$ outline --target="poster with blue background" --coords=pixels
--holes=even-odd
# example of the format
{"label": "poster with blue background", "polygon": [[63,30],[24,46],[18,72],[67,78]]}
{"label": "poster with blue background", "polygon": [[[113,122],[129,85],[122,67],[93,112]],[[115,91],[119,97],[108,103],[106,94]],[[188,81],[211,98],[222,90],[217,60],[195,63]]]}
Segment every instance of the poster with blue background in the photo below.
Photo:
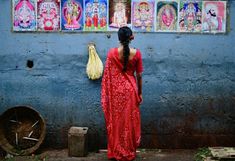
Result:
{"label": "poster with blue background", "polygon": [[69,31],[78,30],[83,30],[83,1],[81,0],[61,0],[61,26],[62,30],[71,30]]}
{"label": "poster with blue background", "polygon": [[84,15],[85,22],[84,23],[84,30],[87,31],[106,31],[107,29],[107,21],[108,15],[107,10],[108,12],[107,5],[107,0],[85,0],[84,9],[85,14]]}

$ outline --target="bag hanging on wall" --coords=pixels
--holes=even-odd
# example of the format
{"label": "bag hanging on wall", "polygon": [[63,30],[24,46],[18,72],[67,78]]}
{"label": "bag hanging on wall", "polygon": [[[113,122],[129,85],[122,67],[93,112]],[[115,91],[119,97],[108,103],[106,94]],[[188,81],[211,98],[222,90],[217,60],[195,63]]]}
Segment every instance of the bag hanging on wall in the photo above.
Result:
{"label": "bag hanging on wall", "polygon": [[89,79],[94,80],[98,79],[102,76],[103,72],[103,64],[96,51],[94,43],[93,45],[91,42],[88,46],[89,57],[87,65],[86,72],[87,74]]}

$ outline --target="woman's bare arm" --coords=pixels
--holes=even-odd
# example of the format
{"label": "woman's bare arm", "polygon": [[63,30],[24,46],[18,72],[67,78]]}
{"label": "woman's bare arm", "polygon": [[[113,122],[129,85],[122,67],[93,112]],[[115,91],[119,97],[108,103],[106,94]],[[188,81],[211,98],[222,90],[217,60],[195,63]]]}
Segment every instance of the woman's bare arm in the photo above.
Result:
{"label": "woman's bare arm", "polygon": [[141,104],[143,102],[142,93],[142,75],[143,74],[139,73],[137,75],[137,84],[138,90],[138,94],[141,100],[140,101]]}

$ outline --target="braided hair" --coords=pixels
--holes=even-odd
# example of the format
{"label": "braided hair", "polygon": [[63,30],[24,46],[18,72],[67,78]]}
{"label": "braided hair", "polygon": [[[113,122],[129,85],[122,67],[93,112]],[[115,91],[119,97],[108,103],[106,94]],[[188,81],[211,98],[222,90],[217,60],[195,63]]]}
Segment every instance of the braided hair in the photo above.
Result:
{"label": "braided hair", "polygon": [[127,26],[119,28],[118,35],[118,37],[120,42],[123,46],[123,56],[124,60],[123,65],[123,71],[125,72],[127,69],[127,64],[129,59],[130,51],[129,45],[130,41],[134,38],[133,35],[132,30],[128,27]]}

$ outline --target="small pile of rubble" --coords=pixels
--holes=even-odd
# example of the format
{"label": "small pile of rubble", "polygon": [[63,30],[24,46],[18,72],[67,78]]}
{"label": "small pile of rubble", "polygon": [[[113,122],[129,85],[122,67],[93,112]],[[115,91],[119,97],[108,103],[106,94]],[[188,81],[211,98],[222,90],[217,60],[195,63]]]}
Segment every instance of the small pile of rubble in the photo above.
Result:
{"label": "small pile of rubble", "polygon": [[217,161],[222,160],[235,161],[235,148],[233,147],[210,147],[208,148],[211,154],[211,156],[208,156],[204,158],[204,161]]}

